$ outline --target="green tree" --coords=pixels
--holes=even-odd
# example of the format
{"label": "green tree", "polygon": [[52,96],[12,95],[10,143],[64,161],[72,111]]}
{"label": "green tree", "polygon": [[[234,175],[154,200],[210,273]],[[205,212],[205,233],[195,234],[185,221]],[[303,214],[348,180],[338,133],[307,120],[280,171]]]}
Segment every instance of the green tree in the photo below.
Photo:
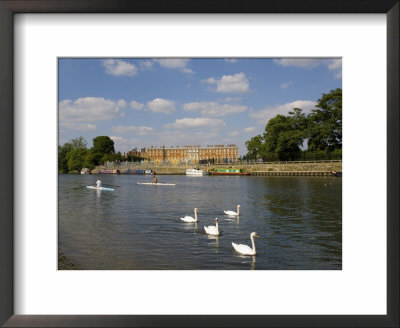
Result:
{"label": "green tree", "polygon": [[87,151],[86,149],[78,148],[70,151],[67,155],[67,163],[69,172],[74,171],[79,171],[82,169]]}
{"label": "green tree", "polygon": [[246,159],[251,160],[255,160],[261,157],[262,158],[264,150],[264,141],[263,137],[264,136],[258,135],[245,142],[246,147],[248,152],[246,156]]}
{"label": "green tree", "polygon": [[115,155],[114,143],[112,139],[111,139],[107,136],[98,136],[93,139],[93,146],[91,150],[92,154],[93,164],[95,165],[99,165],[99,164],[109,160],[110,161],[114,160],[112,156],[114,153]]}
{"label": "green tree", "polygon": [[84,157],[83,167],[88,168],[91,170],[94,169],[95,166],[94,163],[95,162],[93,154],[91,150],[88,150],[86,153],[86,155]]}
{"label": "green tree", "polygon": [[73,139],[70,140],[71,145],[72,143],[72,148],[75,149],[80,149],[78,148],[85,149],[87,148],[87,143],[84,137],[80,136],[80,137]]}
{"label": "green tree", "polygon": [[93,148],[92,148],[94,153],[108,154],[115,153],[114,144],[114,142],[110,137],[106,136],[98,136],[93,139]]}
{"label": "green tree", "polygon": [[308,150],[312,152],[313,151],[325,150],[330,152],[342,148],[342,89],[338,88],[327,94],[323,94],[322,98],[319,99],[316,108],[309,115],[307,119],[308,121]]}
{"label": "green tree", "polygon": [[307,123],[306,117],[301,108],[294,108],[293,111],[290,111],[288,116],[278,115],[271,119],[267,124],[265,128],[264,138],[265,142],[265,158],[267,154],[276,154],[280,160],[292,160],[296,159],[301,151],[301,147],[307,135],[306,127]]}
{"label": "green tree", "polygon": [[59,173],[67,173],[68,171],[68,162],[67,164],[68,159],[67,156],[69,152],[73,149],[73,147],[71,143],[66,143],[62,146],[58,146],[58,169]]}

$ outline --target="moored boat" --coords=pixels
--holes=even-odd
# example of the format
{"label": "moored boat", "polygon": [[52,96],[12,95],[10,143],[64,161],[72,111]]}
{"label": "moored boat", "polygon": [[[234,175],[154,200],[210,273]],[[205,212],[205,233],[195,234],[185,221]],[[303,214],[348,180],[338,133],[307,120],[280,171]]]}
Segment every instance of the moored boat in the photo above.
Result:
{"label": "moored boat", "polygon": [[186,169],[185,173],[186,175],[195,176],[204,176],[208,174],[209,173],[205,170],[203,170],[195,168],[190,168],[192,169]]}
{"label": "moored boat", "polygon": [[231,169],[218,169],[211,171],[211,174],[214,175],[220,175],[233,176],[237,176],[248,175],[251,173],[246,172],[242,169],[233,169],[229,168]]}

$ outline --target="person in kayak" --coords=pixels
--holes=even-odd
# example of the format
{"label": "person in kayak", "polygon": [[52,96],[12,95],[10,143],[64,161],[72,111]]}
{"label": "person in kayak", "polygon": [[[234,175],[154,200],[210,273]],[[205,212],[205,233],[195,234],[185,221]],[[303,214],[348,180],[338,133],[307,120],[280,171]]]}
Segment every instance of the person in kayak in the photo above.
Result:
{"label": "person in kayak", "polygon": [[153,183],[158,183],[157,177],[155,176],[154,175],[152,182]]}
{"label": "person in kayak", "polygon": [[101,187],[102,184],[100,179],[97,179],[96,183],[96,187],[99,187],[97,188]]}

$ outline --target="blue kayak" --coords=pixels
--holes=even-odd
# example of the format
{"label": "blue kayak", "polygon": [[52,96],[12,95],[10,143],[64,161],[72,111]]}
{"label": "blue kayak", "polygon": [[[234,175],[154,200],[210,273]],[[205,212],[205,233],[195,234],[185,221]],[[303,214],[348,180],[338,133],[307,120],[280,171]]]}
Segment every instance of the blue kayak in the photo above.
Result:
{"label": "blue kayak", "polygon": [[91,189],[99,190],[114,191],[114,189],[112,188],[102,187],[90,186],[86,186],[86,188]]}

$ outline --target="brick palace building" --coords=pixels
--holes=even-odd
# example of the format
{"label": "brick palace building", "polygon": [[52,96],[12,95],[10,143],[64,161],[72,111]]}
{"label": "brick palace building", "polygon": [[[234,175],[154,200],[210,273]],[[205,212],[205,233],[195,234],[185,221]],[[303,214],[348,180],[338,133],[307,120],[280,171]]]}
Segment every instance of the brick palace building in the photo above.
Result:
{"label": "brick palace building", "polygon": [[214,163],[233,162],[238,160],[238,147],[232,143],[226,146],[222,145],[207,145],[205,148],[198,145],[167,147],[163,146],[157,147],[143,148],[140,150],[134,149],[126,154],[129,155],[133,155],[148,159],[151,161],[159,163],[165,163],[167,162],[172,164],[189,163],[193,164],[206,163]]}

